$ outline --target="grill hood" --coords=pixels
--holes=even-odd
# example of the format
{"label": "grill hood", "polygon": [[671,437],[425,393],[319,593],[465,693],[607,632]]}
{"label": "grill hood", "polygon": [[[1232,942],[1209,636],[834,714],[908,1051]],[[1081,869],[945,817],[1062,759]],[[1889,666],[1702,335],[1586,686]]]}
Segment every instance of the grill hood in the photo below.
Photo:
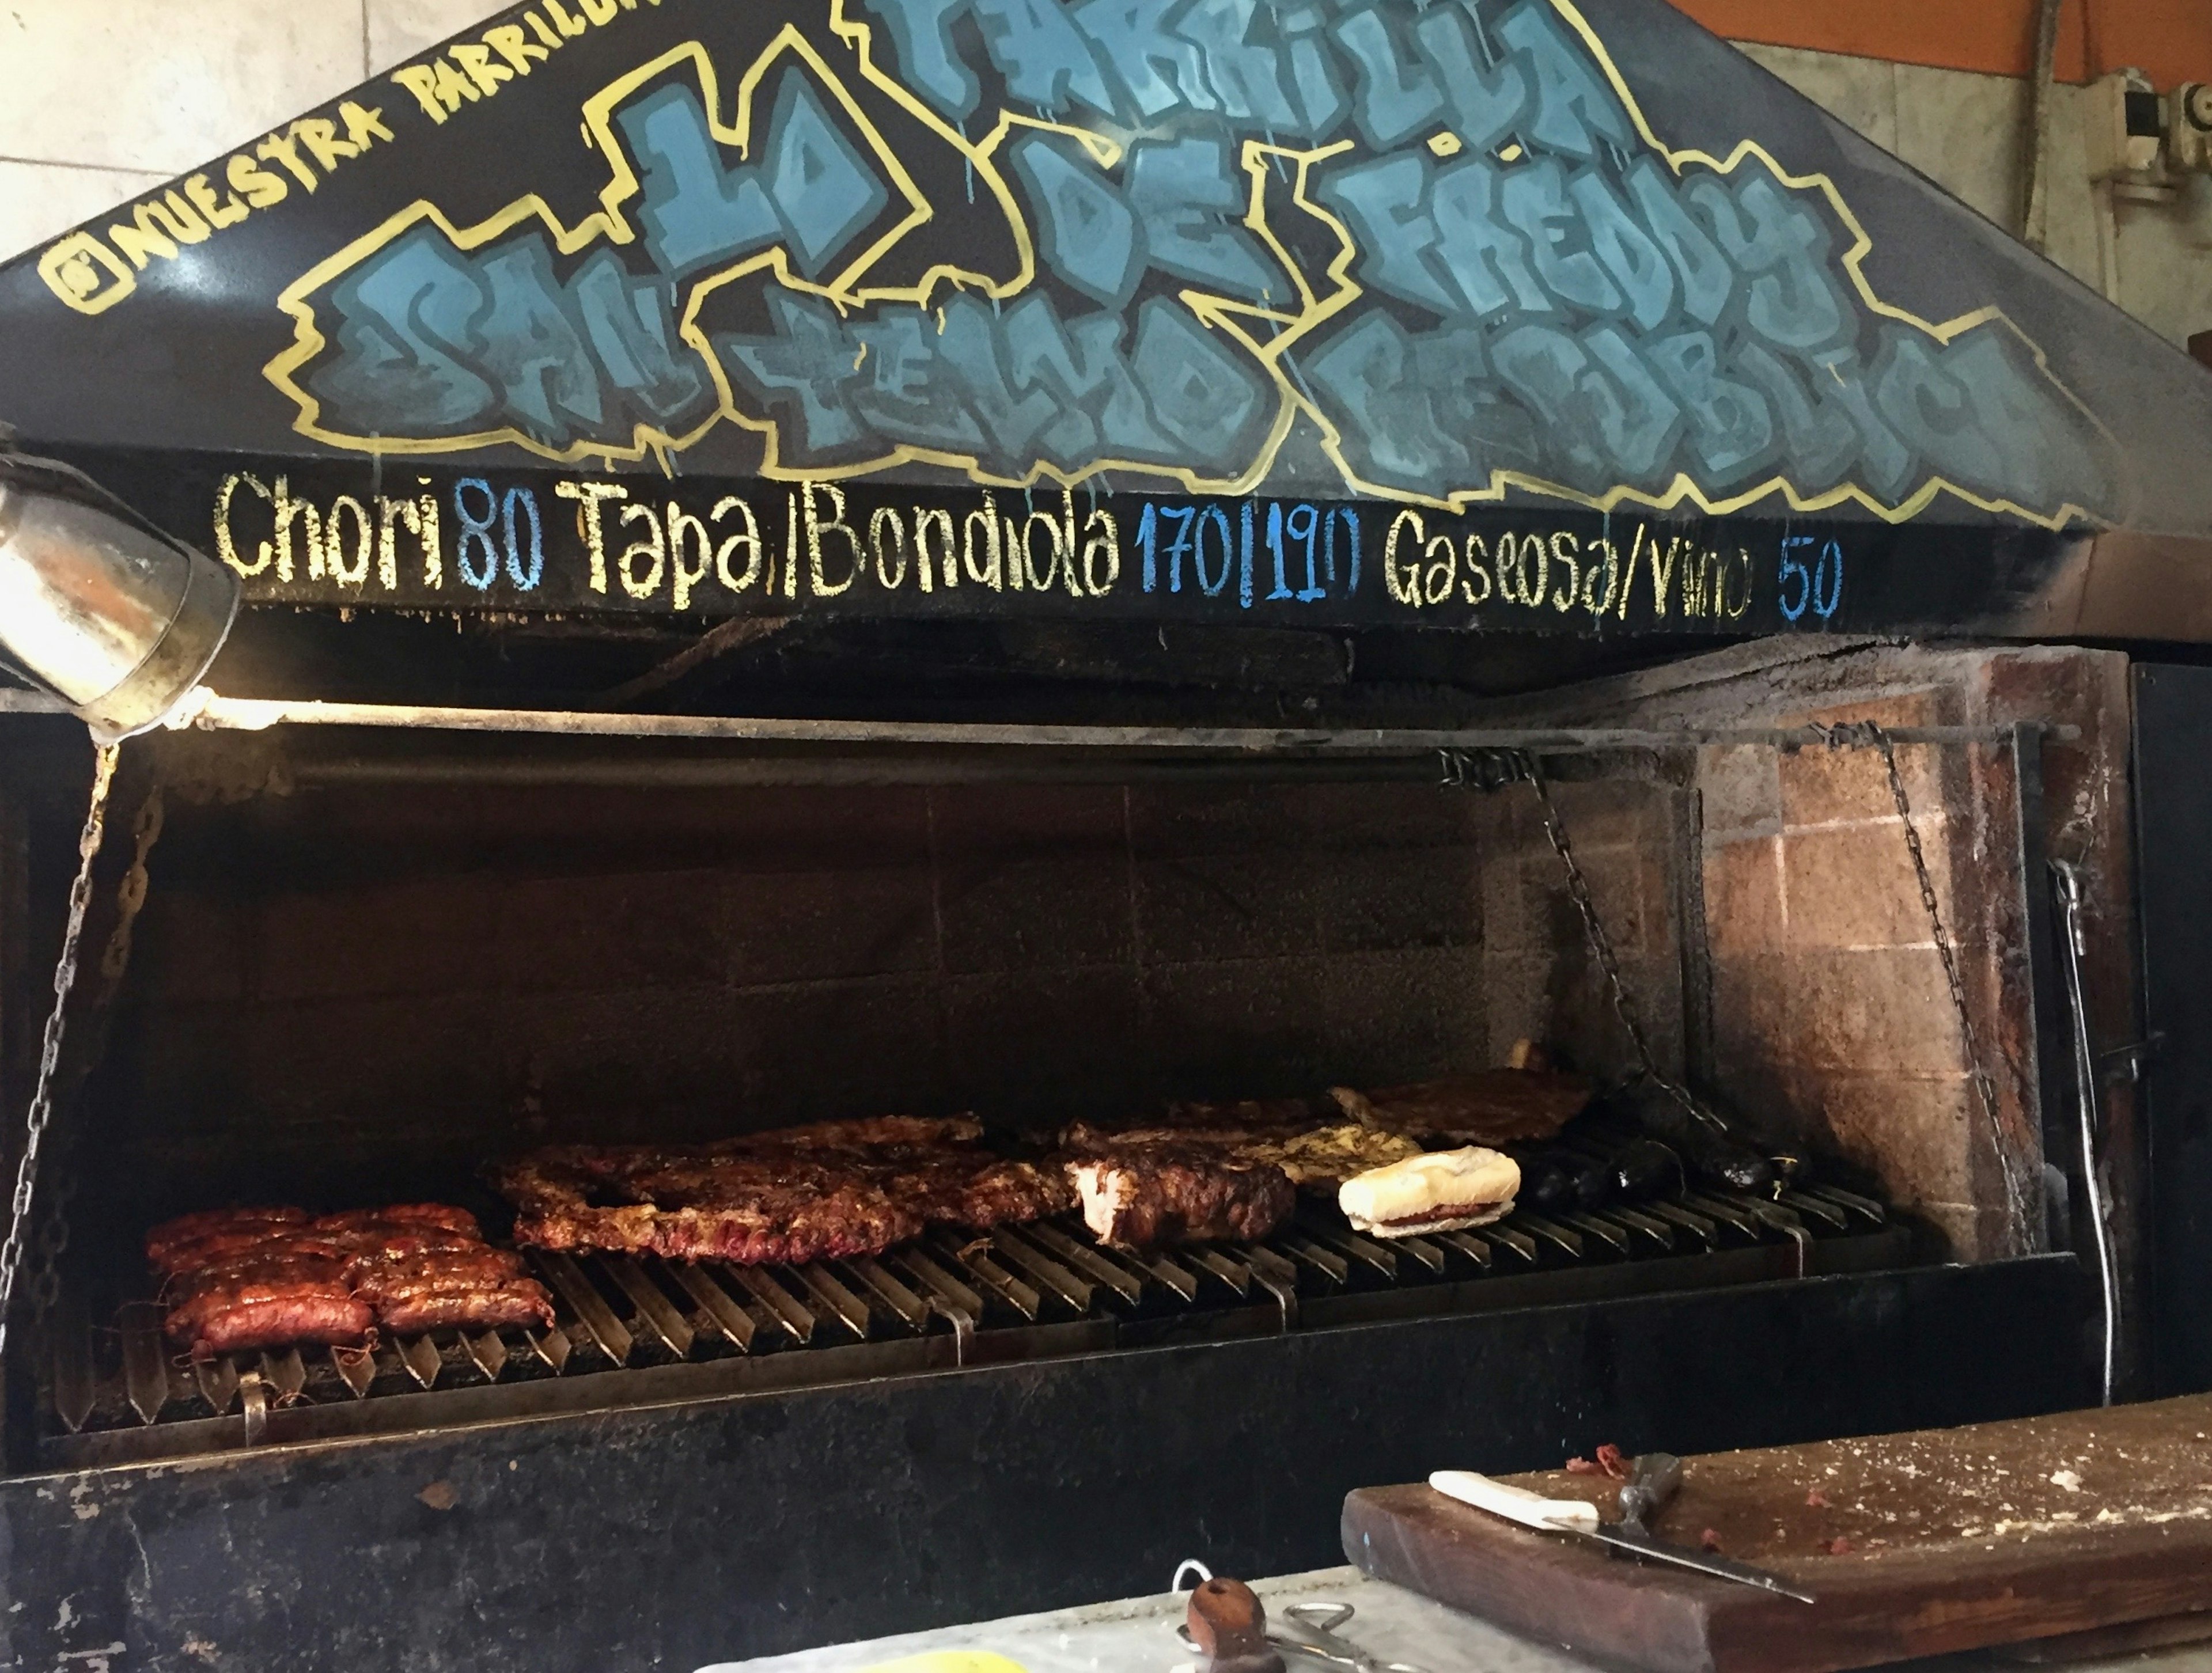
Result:
{"label": "grill hood", "polygon": [[1605,632],[1867,627],[2212,634],[2199,542],[2212,536],[2212,381],[2188,358],[1658,0],[1201,0],[1146,9],[1103,0],[815,0],[767,9],[687,0],[538,0],[0,268],[0,406],[31,444],[81,461],[233,566],[258,602],[629,612],[1162,615]]}

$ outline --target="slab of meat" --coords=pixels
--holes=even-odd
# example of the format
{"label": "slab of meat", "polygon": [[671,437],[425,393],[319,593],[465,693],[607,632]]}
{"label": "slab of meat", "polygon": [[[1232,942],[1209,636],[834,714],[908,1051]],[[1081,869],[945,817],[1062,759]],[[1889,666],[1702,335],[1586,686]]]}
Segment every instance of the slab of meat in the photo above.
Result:
{"label": "slab of meat", "polygon": [[1089,1228],[1103,1244],[1139,1251],[1174,1243],[1206,1240],[1255,1241],[1270,1235],[1295,1209],[1297,1189],[1281,1167],[1169,1138],[1104,1145],[1097,1154],[1066,1164]]}
{"label": "slab of meat", "polygon": [[167,1334],[198,1356],[304,1343],[359,1345],[376,1325],[402,1334],[447,1326],[472,1329],[554,1322],[550,1298],[524,1270],[520,1255],[485,1244],[472,1215],[448,1205],[419,1203],[345,1212],[313,1220],[297,1208],[234,1210],[185,1216],[155,1228],[148,1237],[149,1259],[164,1276]]}
{"label": "slab of meat", "polygon": [[1074,1206],[1073,1190],[1058,1167],[1001,1158],[981,1146],[981,1125],[971,1118],[883,1117],[770,1130],[698,1146],[562,1146],[542,1150],[494,1174],[494,1184],[519,1209],[515,1240],[526,1246],[647,1252],[674,1259],[720,1258],[745,1264],[875,1254],[939,1222],[979,1228],[1036,1219]]}
{"label": "slab of meat", "polygon": [[1297,1130],[1330,1123],[1341,1118],[1332,1104],[1300,1098],[1215,1101],[1170,1101],[1165,1120],[1157,1124],[1184,1130],[1198,1129],[1283,1130]]}
{"label": "slab of meat", "polygon": [[920,1234],[926,1222],[884,1189],[852,1173],[796,1157],[749,1156],[661,1148],[567,1146],[544,1150],[495,1174],[493,1182],[519,1209],[514,1234],[518,1244],[552,1250],[592,1249],[655,1254],[673,1259],[719,1258],[745,1264],[793,1262],[877,1252]]}
{"label": "slab of meat", "polygon": [[473,1331],[504,1326],[550,1325],[552,1322],[551,1307],[544,1288],[532,1281],[524,1278],[495,1288],[474,1288],[459,1291],[428,1291],[400,1299],[379,1310],[383,1328],[399,1335],[413,1335],[442,1329],[459,1328]]}
{"label": "slab of meat", "polygon": [[1000,1225],[1024,1223],[1075,1208],[1074,1192],[1060,1167],[1021,1161],[964,1156],[902,1167],[882,1179],[893,1198],[928,1221],[986,1230]]}
{"label": "slab of meat", "polygon": [[856,1160],[883,1161],[951,1147],[975,1147],[983,1137],[982,1124],[973,1117],[927,1118],[893,1115],[824,1122],[765,1130],[723,1140],[704,1147],[709,1153],[735,1155],[804,1155],[819,1159],[842,1155]]}
{"label": "slab of meat", "polygon": [[[1270,1164],[1281,1169],[1294,1185],[1321,1193],[1333,1193],[1345,1179],[1419,1154],[1422,1147],[1412,1138],[1345,1120],[1327,1121],[1308,1115],[1301,1121],[1255,1125],[1202,1124],[1193,1127],[1173,1124],[1109,1130],[1082,1123],[1073,1124],[1062,1133],[1062,1149],[1076,1156],[1101,1154],[1117,1146],[1170,1144],[1248,1162]],[[1235,1108],[1255,1112],[1271,1106],[1248,1104],[1242,1106],[1170,1106],[1172,1117],[1198,1107],[1218,1112]]]}
{"label": "slab of meat", "polygon": [[1548,1071],[1498,1070],[1361,1093],[1347,1088],[1333,1088],[1330,1094],[1345,1112],[1364,1125],[1427,1141],[1493,1148],[1508,1141],[1549,1139],[1586,1106],[1593,1093],[1589,1082],[1576,1076]]}

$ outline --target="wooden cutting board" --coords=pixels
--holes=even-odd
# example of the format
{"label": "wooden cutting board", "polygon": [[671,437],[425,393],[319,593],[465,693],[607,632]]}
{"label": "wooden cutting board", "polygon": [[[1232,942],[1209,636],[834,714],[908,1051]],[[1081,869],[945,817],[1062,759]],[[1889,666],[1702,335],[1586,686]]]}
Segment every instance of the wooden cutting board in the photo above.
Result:
{"label": "wooden cutting board", "polygon": [[[1416,1485],[1357,1490],[1346,1498],[1342,1528],[1346,1554],[1363,1570],[1538,1640],[1653,1673],[1816,1673],[2202,1613],[2212,1636],[2212,1397],[1942,1430],[1689,1458],[1682,1489],[1653,1529],[1662,1539],[1696,1547],[1709,1531],[1723,1554],[1784,1575],[1819,1600],[1811,1605],[1674,1568],[1614,1557],[1594,1543],[1526,1530]],[[1559,1470],[1507,1478],[1548,1497],[1588,1499],[1608,1521],[1617,1514],[1614,1482]]]}

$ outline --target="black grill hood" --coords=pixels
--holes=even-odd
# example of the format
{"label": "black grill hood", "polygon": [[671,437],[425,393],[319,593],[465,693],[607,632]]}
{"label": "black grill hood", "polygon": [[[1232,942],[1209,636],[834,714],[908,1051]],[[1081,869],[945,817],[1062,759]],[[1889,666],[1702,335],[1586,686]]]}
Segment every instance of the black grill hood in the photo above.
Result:
{"label": "black grill hood", "polygon": [[1044,615],[1636,633],[1860,628],[2212,637],[2199,542],[2212,537],[2212,377],[2179,351],[1658,0],[537,0],[0,268],[0,409],[27,448],[68,456],[240,570],[260,603],[677,615]]}

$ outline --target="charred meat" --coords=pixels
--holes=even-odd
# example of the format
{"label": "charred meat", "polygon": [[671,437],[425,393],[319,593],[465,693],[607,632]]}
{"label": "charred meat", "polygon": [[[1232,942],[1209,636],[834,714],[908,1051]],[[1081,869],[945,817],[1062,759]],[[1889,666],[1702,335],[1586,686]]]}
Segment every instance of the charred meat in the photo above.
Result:
{"label": "charred meat", "polygon": [[981,1125],[967,1117],[941,1120],[889,1117],[777,1130],[702,1146],[562,1146],[541,1151],[495,1173],[494,1183],[519,1209],[515,1240],[527,1246],[652,1253],[675,1259],[720,1258],[747,1264],[875,1254],[939,1222],[981,1229],[1038,1219],[1074,1206],[1074,1191],[1056,1168],[1001,1158],[981,1146]]}
{"label": "charred meat", "polygon": [[1576,1076],[1545,1070],[1498,1070],[1363,1092],[1343,1087],[1331,1088],[1331,1094],[1346,1114],[1364,1125],[1430,1143],[1494,1148],[1509,1142],[1548,1140],[1584,1108],[1592,1096],[1589,1083]]}
{"label": "charred meat", "polygon": [[1103,1143],[1092,1154],[1066,1164],[1087,1226],[1102,1243],[1137,1252],[1196,1240],[1259,1240],[1272,1234],[1296,1207],[1296,1188],[1282,1167],[1168,1137]]}

